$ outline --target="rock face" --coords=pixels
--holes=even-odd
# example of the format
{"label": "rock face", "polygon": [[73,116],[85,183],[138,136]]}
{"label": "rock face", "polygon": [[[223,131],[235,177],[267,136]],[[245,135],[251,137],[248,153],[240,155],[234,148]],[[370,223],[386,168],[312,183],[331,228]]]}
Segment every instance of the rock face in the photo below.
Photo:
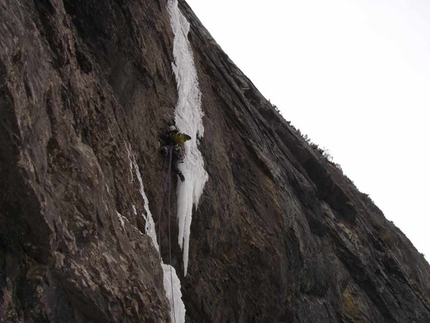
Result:
{"label": "rock face", "polygon": [[181,280],[187,322],[430,322],[430,266],[409,241],[354,184],[278,114],[214,41],[185,2],[180,1],[180,8],[191,25],[189,38],[194,55],[202,98],[205,133],[200,145],[209,179],[192,221],[188,273],[184,278],[181,251],[177,243],[176,194],[170,191],[170,207],[163,195],[166,175],[165,160],[158,152],[158,136],[172,120],[178,93],[172,69],[173,37],[166,0],[0,0],[0,322],[170,322],[170,309],[164,286],[159,253],[145,232],[147,215],[133,161],[139,166],[150,208],[156,223],[163,261],[175,266]]}

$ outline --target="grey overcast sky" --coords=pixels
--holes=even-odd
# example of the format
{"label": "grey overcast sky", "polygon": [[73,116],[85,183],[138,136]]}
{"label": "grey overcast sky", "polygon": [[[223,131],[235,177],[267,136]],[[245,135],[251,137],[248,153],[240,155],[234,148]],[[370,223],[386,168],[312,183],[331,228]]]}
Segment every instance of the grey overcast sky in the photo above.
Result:
{"label": "grey overcast sky", "polygon": [[430,258],[430,213],[429,209],[430,157],[429,149],[430,129],[429,125],[430,89],[430,0],[267,0],[263,2],[255,0],[186,0],[218,43],[236,64],[251,80],[266,98],[280,109],[285,118],[333,156],[335,162],[340,164],[346,174],[362,192],[369,194],[388,219],[393,221],[408,237],[418,250]]}

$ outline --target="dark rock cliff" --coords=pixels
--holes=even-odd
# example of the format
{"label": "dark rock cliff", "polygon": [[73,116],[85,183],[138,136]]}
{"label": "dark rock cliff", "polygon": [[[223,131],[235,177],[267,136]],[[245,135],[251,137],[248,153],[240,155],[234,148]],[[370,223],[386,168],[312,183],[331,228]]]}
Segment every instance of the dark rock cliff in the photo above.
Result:
{"label": "dark rock cliff", "polygon": [[172,69],[173,37],[166,0],[0,0],[0,322],[170,322],[169,304],[163,285],[163,275],[158,252],[145,232],[147,214],[132,161],[138,164],[157,228],[164,262],[168,263],[168,227],[172,232],[172,264],[179,273],[188,322],[430,322],[430,267],[409,241],[353,183],[311,146],[271,106],[214,41],[184,1],[179,7],[191,25],[189,38],[194,55],[202,98],[205,133],[200,146],[209,178],[191,224],[190,255],[187,277],[183,275],[182,253],[174,238],[177,233],[175,193],[171,192],[172,206],[168,207],[163,199],[164,159],[157,152],[159,135],[172,120],[178,95]]}

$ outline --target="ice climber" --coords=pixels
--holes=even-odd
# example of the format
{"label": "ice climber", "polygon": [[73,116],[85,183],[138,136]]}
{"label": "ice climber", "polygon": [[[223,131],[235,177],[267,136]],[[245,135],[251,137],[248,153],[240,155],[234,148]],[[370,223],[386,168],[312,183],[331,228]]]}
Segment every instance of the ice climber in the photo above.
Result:
{"label": "ice climber", "polygon": [[181,171],[179,170],[178,165],[179,163],[183,163],[185,158],[185,142],[191,139],[190,135],[180,133],[174,125],[169,127],[169,128],[166,134],[160,137],[164,141],[165,145],[160,148],[160,150],[163,154],[167,155],[169,151],[170,146],[172,150],[172,162],[171,166],[173,171],[177,174],[182,182],[184,182],[185,178]]}

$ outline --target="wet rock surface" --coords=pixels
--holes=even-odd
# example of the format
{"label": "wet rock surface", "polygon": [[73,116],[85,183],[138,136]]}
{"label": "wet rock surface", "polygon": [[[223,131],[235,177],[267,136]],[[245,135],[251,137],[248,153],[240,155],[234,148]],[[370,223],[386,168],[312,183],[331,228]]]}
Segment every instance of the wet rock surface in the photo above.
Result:
{"label": "wet rock surface", "polygon": [[145,231],[145,210],[132,160],[139,165],[150,207],[156,223],[164,261],[169,262],[168,227],[171,231],[172,264],[179,273],[188,322],[430,322],[430,266],[409,241],[353,183],[304,140],[296,130],[278,114],[214,41],[184,1],[179,6],[191,25],[189,38],[194,54],[202,98],[205,133],[200,145],[209,178],[191,226],[190,258],[187,276],[183,277],[182,252],[177,244],[176,203],[173,190],[169,207],[163,194],[166,175],[164,158],[158,154],[158,136],[172,120],[177,97],[176,86],[171,66],[173,37],[165,1],[61,0],[0,0],[0,322],[170,322],[169,308],[164,289],[159,255]]}

